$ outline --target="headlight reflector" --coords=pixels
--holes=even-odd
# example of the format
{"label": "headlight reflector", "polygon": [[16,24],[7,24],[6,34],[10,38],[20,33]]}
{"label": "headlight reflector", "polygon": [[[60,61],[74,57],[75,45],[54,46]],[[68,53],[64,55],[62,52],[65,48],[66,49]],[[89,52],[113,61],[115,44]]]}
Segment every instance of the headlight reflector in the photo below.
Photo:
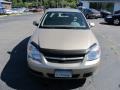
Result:
{"label": "headlight reflector", "polygon": [[100,54],[101,54],[100,48],[98,44],[93,44],[89,49],[89,50],[86,56],[88,61],[96,60],[96,59],[100,58]]}
{"label": "headlight reflector", "polygon": [[41,59],[41,54],[39,50],[33,45],[31,44],[32,43],[28,44],[28,53],[27,53],[29,58],[33,58],[32,59],[37,61],[41,61],[42,57]]}

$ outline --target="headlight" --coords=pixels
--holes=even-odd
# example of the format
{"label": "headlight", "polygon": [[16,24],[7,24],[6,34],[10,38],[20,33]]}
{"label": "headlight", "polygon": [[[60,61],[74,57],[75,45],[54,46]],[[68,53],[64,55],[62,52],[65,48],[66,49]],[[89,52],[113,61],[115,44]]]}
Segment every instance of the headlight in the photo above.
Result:
{"label": "headlight", "polygon": [[41,58],[42,60],[41,55],[41,54],[39,50],[33,45],[31,43],[29,44],[28,45],[28,51],[27,55],[28,53],[28,58],[32,58],[34,60],[41,62]]}
{"label": "headlight", "polygon": [[100,58],[100,55],[101,53],[99,45],[95,44],[93,44],[89,49],[88,53],[87,53],[86,57],[88,61],[96,60],[96,59]]}
{"label": "headlight", "polygon": [[112,18],[112,16],[110,15],[108,15],[107,18]]}

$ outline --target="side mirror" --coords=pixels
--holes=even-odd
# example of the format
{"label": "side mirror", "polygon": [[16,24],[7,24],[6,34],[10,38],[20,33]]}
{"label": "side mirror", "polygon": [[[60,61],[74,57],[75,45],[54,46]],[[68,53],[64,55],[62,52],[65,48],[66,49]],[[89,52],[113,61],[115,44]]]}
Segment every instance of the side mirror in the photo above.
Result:
{"label": "side mirror", "polygon": [[90,27],[95,27],[95,23],[90,23],[90,25],[89,23]]}
{"label": "side mirror", "polygon": [[33,25],[38,26],[39,24],[37,21],[33,21]]}

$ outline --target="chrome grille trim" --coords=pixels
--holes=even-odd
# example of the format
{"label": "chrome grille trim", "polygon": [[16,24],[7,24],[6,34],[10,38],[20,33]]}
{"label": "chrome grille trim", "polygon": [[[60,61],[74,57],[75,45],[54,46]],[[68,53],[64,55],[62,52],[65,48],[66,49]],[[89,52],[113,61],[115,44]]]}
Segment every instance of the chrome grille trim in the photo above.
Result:
{"label": "chrome grille trim", "polygon": [[57,60],[83,60],[85,58],[83,57],[75,57],[71,58],[73,57],[69,58],[64,58],[60,57],[62,58],[58,57],[51,57],[45,56],[46,59],[50,59]]}

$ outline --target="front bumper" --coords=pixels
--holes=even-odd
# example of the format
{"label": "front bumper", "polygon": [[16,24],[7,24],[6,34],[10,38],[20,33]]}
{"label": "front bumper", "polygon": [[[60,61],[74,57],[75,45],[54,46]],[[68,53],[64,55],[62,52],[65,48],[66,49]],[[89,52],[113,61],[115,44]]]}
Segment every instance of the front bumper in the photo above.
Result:
{"label": "front bumper", "polygon": [[111,18],[104,18],[105,22],[112,24],[113,23],[113,19]]}
{"label": "front bumper", "polygon": [[[88,61],[81,63],[83,62],[78,63],[64,64],[54,63],[48,62],[46,61],[41,63],[37,61],[33,60],[30,58],[28,58],[28,65],[30,69],[33,73],[41,76],[47,78],[52,78],[57,79],[55,76],[55,70],[71,70],[72,72],[72,77],[67,79],[76,79],[85,78],[91,76],[96,70],[100,61],[100,59],[99,59],[92,61]],[[62,79],[66,79],[68,78],[64,78]]]}

